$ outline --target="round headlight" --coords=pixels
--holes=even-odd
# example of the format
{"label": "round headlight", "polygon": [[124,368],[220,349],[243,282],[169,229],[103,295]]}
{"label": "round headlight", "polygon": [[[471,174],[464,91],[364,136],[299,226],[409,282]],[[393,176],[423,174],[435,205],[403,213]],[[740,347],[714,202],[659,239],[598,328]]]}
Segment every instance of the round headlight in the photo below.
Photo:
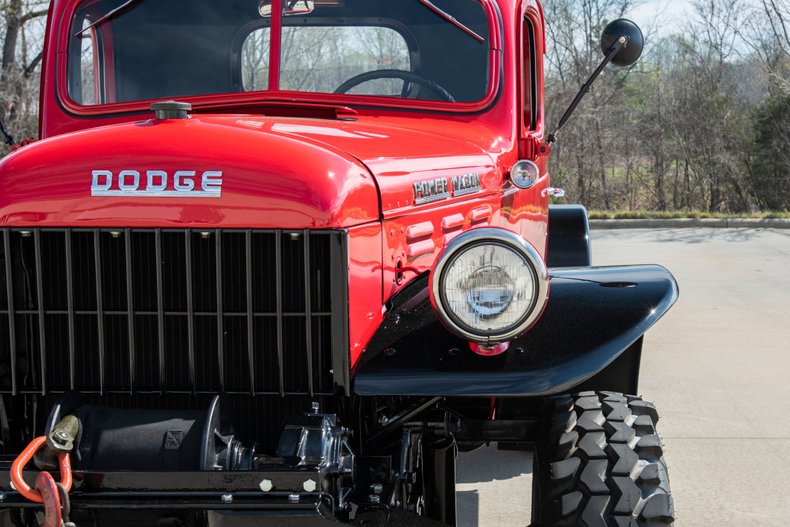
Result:
{"label": "round headlight", "polygon": [[527,330],[537,319],[543,310],[548,295],[548,273],[543,261],[535,249],[517,234],[503,229],[493,228],[481,228],[466,232],[453,239],[439,258],[431,275],[430,294],[435,311],[444,324],[459,335],[472,341],[487,344],[505,341],[515,337]]}

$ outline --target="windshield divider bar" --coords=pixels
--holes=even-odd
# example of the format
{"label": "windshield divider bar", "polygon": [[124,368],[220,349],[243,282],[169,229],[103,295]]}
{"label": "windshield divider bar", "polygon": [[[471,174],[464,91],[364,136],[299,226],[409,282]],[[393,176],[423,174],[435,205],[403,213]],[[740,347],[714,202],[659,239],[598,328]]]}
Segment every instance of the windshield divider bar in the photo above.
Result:
{"label": "windshield divider bar", "polygon": [[282,19],[282,0],[272,0],[272,9],[270,25],[270,46],[269,69],[269,81],[268,90],[273,91],[279,90],[280,62],[281,51]]}

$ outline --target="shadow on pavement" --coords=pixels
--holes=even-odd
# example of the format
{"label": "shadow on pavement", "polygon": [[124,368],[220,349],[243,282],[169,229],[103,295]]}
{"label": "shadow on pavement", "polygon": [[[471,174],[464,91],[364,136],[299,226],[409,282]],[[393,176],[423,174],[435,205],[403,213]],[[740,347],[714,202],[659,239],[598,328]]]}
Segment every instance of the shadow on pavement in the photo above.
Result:
{"label": "shadow on pavement", "polygon": [[457,484],[485,482],[515,478],[532,473],[532,451],[519,451],[497,450],[495,446],[481,448],[473,452],[459,454],[458,463]]}
{"label": "shadow on pavement", "polygon": [[468,490],[466,491],[459,491],[456,493],[457,505],[457,523],[459,527],[479,527],[479,513],[480,497],[477,490]]}

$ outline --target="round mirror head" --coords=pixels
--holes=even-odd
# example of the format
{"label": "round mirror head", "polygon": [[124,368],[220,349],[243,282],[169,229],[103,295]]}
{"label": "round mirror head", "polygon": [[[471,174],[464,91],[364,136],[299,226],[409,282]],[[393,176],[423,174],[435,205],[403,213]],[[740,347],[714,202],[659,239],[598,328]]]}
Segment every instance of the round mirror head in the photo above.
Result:
{"label": "round mirror head", "polygon": [[604,28],[601,38],[601,48],[605,56],[615,43],[622,37],[626,38],[625,46],[612,58],[611,62],[618,66],[629,66],[636,62],[640,56],[644,45],[644,40],[643,35],[639,27],[632,21],[625,19],[618,19],[611,22]]}

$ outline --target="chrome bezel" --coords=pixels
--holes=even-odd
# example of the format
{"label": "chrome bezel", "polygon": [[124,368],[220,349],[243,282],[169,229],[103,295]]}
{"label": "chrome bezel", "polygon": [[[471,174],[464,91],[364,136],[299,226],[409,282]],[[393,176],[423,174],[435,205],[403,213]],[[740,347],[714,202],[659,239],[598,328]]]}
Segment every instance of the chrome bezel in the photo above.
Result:
{"label": "chrome bezel", "polygon": [[[549,281],[547,268],[541,256],[533,246],[516,233],[500,228],[487,227],[470,230],[459,235],[450,242],[438,258],[430,276],[429,291],[432,305],[440,321],[449,329],[461,337],[482,344],[489,344],[507,341],[520,335],[530,328],[537,320],[543,311],[548,297]],[[444,296],[442,290],[444,272],[448,264],[456,259],[463,251],[484,244],[501,245],[511,249],[523,256],[531,268],[535,285],[535,293],[531,308],[515,325],[495,333],[478,331],[459,322],[443,305]]]}
{"label": "chrome bezel", "polygon": [[[534,186],[540,178],[540,168],[536,163],[530,160],[519,160],[512,166],[510,173],[510,178],[515,186],[521,189],[528,189]],[[517,177],[516,175],[519,165],[524,165],[528,166],[534,171],[535,175],[534,179],[528,180]]]}

